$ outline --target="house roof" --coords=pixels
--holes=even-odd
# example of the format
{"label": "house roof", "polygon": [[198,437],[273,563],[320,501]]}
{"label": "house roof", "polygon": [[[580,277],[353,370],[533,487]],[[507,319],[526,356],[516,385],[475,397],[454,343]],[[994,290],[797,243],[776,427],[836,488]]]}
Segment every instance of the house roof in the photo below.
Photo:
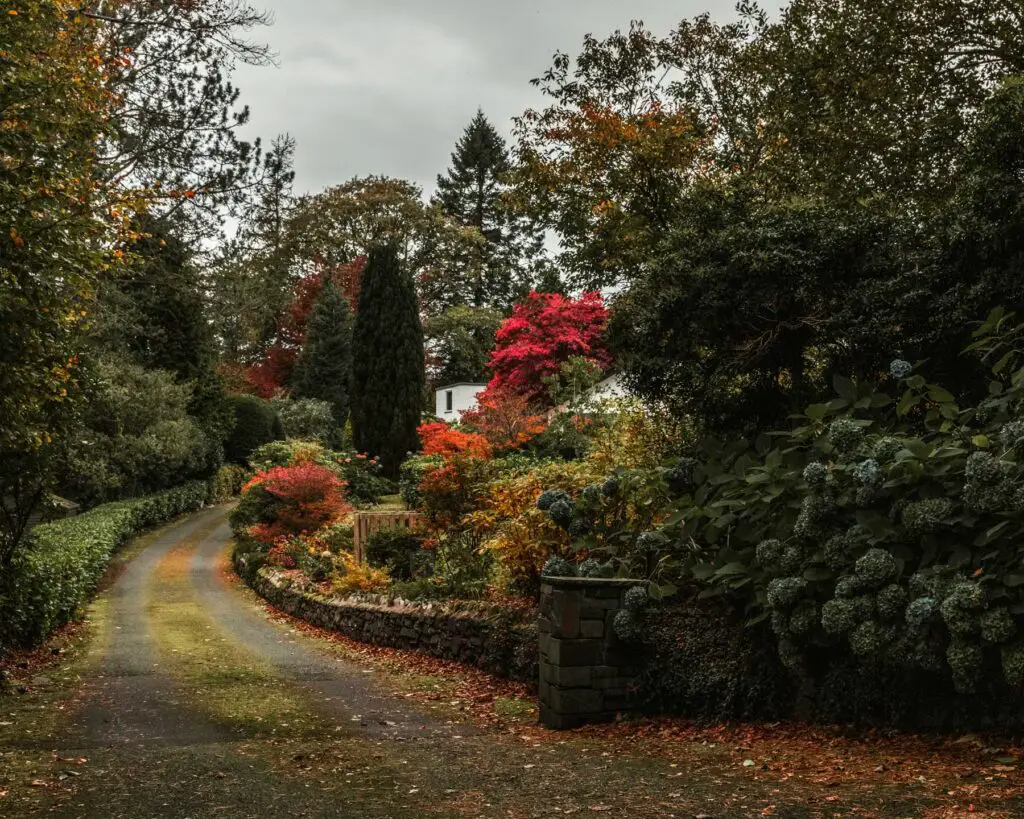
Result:
{"label": "house roof", "polygon": [[456,382],[448,385],[440,386],[435,389],[435,392],[438,392],[462,386],[468,386],[484,388],[488,386],[486,383],[469,382]]}

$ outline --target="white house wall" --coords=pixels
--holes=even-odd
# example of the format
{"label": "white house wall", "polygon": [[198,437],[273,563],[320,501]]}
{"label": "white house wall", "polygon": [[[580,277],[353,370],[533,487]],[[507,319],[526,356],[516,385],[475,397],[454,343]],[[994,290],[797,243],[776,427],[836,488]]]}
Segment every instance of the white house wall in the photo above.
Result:
{"label": "white house wall", "polygon": [[[436,402],[435,413],[439,418],[450,422],[460,420],[463,413],[477,407],[476,395],[487,387],[483,384],[460,384],[436,390]],[[452,409],[448,412],[446,394],[452,392]]]}

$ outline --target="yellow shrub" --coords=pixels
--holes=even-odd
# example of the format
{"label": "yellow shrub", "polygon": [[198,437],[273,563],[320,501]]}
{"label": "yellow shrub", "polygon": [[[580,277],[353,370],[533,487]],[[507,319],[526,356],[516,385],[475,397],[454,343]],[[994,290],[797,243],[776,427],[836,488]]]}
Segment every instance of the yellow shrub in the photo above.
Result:
{"label": "yellow shrub", "polygon": [[335,594],[344,595],[360,592],[376,593],[386,591],[391,581],[390,574],[386,568],[376,568],[358,562],[353,555],[347,552],[342,552],[338,557],[336,563],[337,572],[332,582],[332,590]]}
{"label": "yellow shrub", "polygon": [[615,410],[608,423],[599,427],[595,433],[591,450],[588,460],[606,473],[616,468],[635,469],[653,468],[661,464],[668,458],[682,451],[691,433],[688,425],[673,419],[668,413],[656,407],[648,407],[635,400],[616,401]]}
{"label": "yellow shrub", "polygon": [[536,578],[545,561],[553,554],[566,555],[571,547],[571,538],[535,506],[538,498],[545,489],[558,488],[572,493],[601,478],[601,472],[587,462],[545,464],[530,473],[494,479],[483,487],[476,499],[476,509],[462,518],[462,524],[470,529],[485,549],[492,551],[496,556],[503,580],[507,582]]}

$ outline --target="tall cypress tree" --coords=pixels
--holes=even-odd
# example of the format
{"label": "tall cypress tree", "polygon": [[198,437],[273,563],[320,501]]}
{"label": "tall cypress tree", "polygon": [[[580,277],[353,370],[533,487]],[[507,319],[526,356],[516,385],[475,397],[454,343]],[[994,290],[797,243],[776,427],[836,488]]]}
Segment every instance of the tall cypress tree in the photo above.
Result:
{"label": "tall cypress tree", "polygon": [[425,363],[423,337],[416,292],[411,276],[401,268],[394,245],[372,249],[363,275],[357,313],[353,332],[351,414],[354,442],[358,450],[382,457],[385,474],[397,478],[398,469],[407,452],[415,450],[418,444],[416,431],[421,419],[425,379]]}
{"label": "tall cypress tree", "polygon": [[445,308],[460,304],[475,307],[492,307],[505,310],[526,293],[545,265],[542,257],[543,237],[534,226],[510,211],[501,198],[507,187],[504,176],[512,169],[505,141],[479,109],[456,145],[447,174],[438,176],[434,201],[448,217],[464,227],[477,229],[484,238],[480,250],[482,258],[455,260],[465,273],[454,298],[450,292],[452,269],[443,285],[450,291],[436,299]]}
{"label": "tall cypress tree", "polygon": [[314,398],[331,403],[333,417],[340,428],[345,425],[350,409],[350,382],[352,371],[352,341],[351,312],[349,302],[333,282],[328,279],[308,319],[304,345],[297,361],[293,381],[293,394],[300,398]]}

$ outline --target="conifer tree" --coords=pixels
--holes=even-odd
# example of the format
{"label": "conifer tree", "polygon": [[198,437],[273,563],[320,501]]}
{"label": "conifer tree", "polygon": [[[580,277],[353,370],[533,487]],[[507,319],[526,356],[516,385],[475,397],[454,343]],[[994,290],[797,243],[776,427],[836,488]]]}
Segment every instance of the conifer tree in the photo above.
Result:
{"label": "conifer tree", "polygon": [[406,453],[418,447],[417,431],[421,418],[425,380],[424,344],[417,297],[411,276],[401,267],[395,246],[389,245],[371,250],[363,276],[352,342],[353,365],[351,414],[354,442],[357,449],[381,457],[386,476],[395,477]]}
{"label": "conifer tree", "polygon": [[350,383],[352,371],[352,334],[350,304],[333,281],[328,280],[316,302],[308,321],[306,338],[296,365],[293,384],[293,394],[299,398],[314,398],[331,403],[333,417],[339,428],[343,427],[348,417],[350,405]]}
{"label": "conifer tree", "polygon": [[[490,307],[505,310],[529,291],[536,277],[543,274],[542,236],[532,225],[510,211],[502,196],[506,189],[505,177],[512,168],[505,141],[479,109],[456,145],[447,174],[439,176],[433,203],[441,208],[444,215],[462,227],[477,230],[482,240],[475,245],[462,250],[461,258],[452,259],[449,268],[439,271],[435,281],[428,278],[425,284],[428,290],[433,282],[438,292],[434,299],[428,291],[426,300],[446,309],[453,306]],[[453,278],[460,280],[453,288]]]}

